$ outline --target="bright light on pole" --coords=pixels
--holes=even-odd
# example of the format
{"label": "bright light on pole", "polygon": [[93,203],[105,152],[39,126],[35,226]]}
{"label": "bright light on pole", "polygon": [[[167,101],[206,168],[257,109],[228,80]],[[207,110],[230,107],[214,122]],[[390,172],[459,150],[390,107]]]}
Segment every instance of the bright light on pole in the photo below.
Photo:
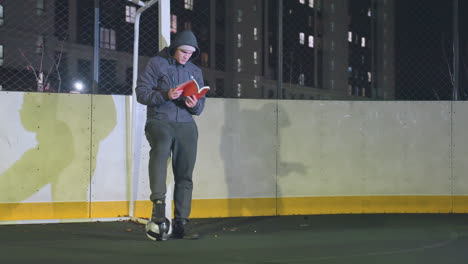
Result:
{"label": "bright light on pole", "polygon": [[79,81],[78,81],[74,83],[74,88],[79,91],[81,91],[84,87],[83,83]]}

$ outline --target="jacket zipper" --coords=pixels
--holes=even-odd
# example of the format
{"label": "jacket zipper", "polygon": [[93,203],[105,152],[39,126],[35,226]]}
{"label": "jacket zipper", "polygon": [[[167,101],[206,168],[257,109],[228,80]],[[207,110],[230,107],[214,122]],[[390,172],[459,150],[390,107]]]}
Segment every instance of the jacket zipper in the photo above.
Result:
{"label": "jacket zipper", "polygon": [[[176,88],[177,85],[176,84],[174,74],[177,74],[178,76],[178,69],[176,65],[176,73],[175,71],[173,75],[172,73],[172,88]],[[178,122],[178,107],[176,107],[175,120],[173,121]]]}

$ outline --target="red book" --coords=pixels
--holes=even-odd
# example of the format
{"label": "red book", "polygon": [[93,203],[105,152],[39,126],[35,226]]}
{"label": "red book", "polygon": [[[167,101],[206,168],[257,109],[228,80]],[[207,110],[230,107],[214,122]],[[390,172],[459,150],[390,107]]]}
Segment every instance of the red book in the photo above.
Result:
{"label": "red book", "polygon": [[209,86],[200,87],[196,80],[192,79],[180,85],[177,88],[178,91],[183,91],[182,96],[187,97],[192,95],[196,95],[197,99],[199,99],[210,90]]}

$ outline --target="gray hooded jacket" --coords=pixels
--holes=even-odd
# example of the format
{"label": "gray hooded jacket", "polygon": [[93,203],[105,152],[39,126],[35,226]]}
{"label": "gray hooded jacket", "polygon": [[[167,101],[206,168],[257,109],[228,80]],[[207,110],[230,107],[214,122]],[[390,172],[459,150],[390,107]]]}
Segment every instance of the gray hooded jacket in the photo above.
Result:
{"label": "gray hooded jacket", "polygon": [[178,46],[185,45],[189,45],[195,47],[196,51],[192,54],[192,59],[199,55],[199,50],[195,36],[191,31],[183,31],[178,34],[170,47],[167,47],[162,50],[154,57],[150,59],[144,70],[140,75],[137,83],[136,94],[138,102],[147,106],[147,119],[154,119],[177,122],[194,122],[192,115],[200,115],[204,108],[206,97],[200,98],[194,108],[187,107],[182,96],[174,100],[168,98],[168,90],[193,78],[198,82],[200,86],[204,86],[203,78],[201,69],[190,61],[183,65],[178,63],[172,56]]}

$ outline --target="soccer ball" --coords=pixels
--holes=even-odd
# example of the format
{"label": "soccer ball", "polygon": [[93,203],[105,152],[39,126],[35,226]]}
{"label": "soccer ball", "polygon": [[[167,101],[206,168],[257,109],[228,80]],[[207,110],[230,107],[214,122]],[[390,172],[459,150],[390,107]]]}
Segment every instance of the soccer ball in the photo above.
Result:
{"label": "soccer ball", "polygon": [[171,224],[170,223],[169,219],[166,218],[165,222],[159,223],[157,223],[150,221],[146,224],[145,229],[147,237],[152,240],[161,241],[166,240],[169,236],[169,232]]}

